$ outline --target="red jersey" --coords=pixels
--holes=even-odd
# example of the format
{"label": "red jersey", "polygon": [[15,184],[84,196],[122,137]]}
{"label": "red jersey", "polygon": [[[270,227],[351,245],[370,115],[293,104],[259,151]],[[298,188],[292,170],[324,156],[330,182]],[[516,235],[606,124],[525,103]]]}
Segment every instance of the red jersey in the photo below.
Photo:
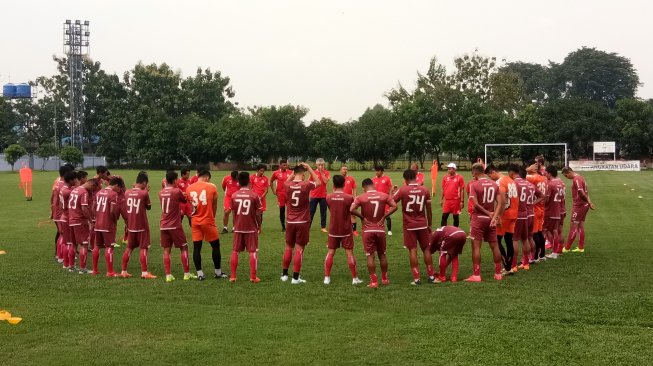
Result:
{"label": "red jersey", "polygon": [[467,208],[468,206],[468,212],[471,217],[473,210],[473,202],[470,196],[470,192],[471,186],[473,182],[478,181],[474,178],[471,178],[473,179],[469,181],[466,186],[466,192],[468,199],[468,203]]}
{"label": "red jersey", "polygon": [[382,219],[385,214],[385,207],[393,202],[392,198],[388,194],[376,191],[377,190],[370,190],[358,196],[357,196],[354,202],[354,207],[361,207],[361,215],[363,216],[362,227],[363,232],[381,232],[385,233],[385,221]]}
{"label": "red jersey", "polygon": [[[416,172],[416,179],[415,179],[419,186],[420,185],[424,185],[424,174],[420,172]],[[407,183],[404,179],[403,184],[406,185],[407,185]]]}
{"label": "red jersey", "polygon": [[287,223],[295,224],[300,223],[307,223],[310,219],[310,210],[309,208],[310,194],[316,187],[315,182],[309,181],[289,181],[291,182],[284,182],[286,195],[288,200],[286,215]]}
{"label": "red jersey", "polygon": [[588,190],[585,179],[581,175],[576,174],[572,180],[572,195],[573,207],[584,207],[588,205],[588,202],[581,196],[580,191],[584,192],[586,197],[588,194]]}
{"label": "red jersey", "polygon": [[530,193],[530,189],[531,185],[527,180],[517,177],[514,181],[516,188],[519,201],[518,206],[518,219],[524,219],[528,217],[528,202]]}
{"label": "red jersey", "polygon": [[527,216],[529,217],[534,216],[534,204],[535,200],[541,197],[542,195],[540,191],[531,183],[527,181],[528,185],[527,202]]}
{"label": "red jersey", "polygon": [[349,194],[342,192],[335,192],[327,195],[326,201],[330,212],[329,229],[329,236],[336,237],[344,237],[352,235],[352,229],[350,209],[355,199]]}
{"label": "red jersey", "polygon": [[222,188],[225,192],[225,200],[229,197],[234,193],[240,189],[240,186],[237,179],[233,179],[230,175],[228,175],[223,178],[221,186]]}
{"label": "red jersey", "polygon": [[62,221],[61,218],[63,211],[62,205],[60,201],[60,194],[61,188],[66,184],[62,179],[58,179],[53,187],[54,195],[52,206],[52,215],[53,221]]}
{"label": "red jersey", "polygon": [[518,195],[517,188],[513,179],[506,175],[502,175],[498,180],[499,189],[500,193],[505,194],[506,198],[505,209],[502,216],[503,219],[512,220],[517,219],[518,215],[519,207],[519,199]]}
{"label": "red jersey", "polygon": [[415,183],[412,183],[406,186],[402,186],[395,194],[393,198],[397,203],[400,199],[402,203],[403,223],[404,230],[417,230],[429,228],[428,227],[426,212],[427,208],[426,204],[431,202],[430,193],[426,188]]}
{"label": "red jersey", "polygon": [[462,233],[466,233],[458,227],[452,226],[444,226],[437,229],[431,234],[430,242],[432,251],[439,251],[445,238],[455,234]]}
{"label": "red jersey", "polygon": [[391,179],[387,176],[384,175],[380,177],[374,176],[372,179],[374,186],[376,191],[387,194],[389,194],[391,189],[393,185]]}
{"label": "red jersey", "polygon": [[[326,186],[330,178],[330,173],[326,170],[318,171],[320,170],[314,170],[317,176],[321,183],[321,185],[312,190],[310,194],[310,198],[327,198],[327,191]],[[312,175],[309,179],[309,181],[313,181]]]}
{"label": "red jersey", "polygon": [[85,217],[81,207],[85,206],[89,208],[89,191],[82,186],[76,186],[70,193],[68,202],[69,216],[69,226],[75,226],[80,225],[84,223],[88,223],[89,218]]}
{"label": "red jersey", "polygon": [[[536,189],[540,191],[541,195],[546,195],[547,180],[544,176],[537,174],[531,174],[527,176],[527,180],[533,184],[536,188]],[[535,210],[539,210],[538,212],[543,211],[544,207],[544,200],[538,203],[534,206]]]}
{"label": "red jersey", "polygon": [[347,175],[346,177],[345,175],[345,183],[343,188],[343,192],[350,195],[353,195],[353,192],[356,186],[356,180],[351,176]]}
{"label": "red jersey", "polygon": [[197,175],[195,175],[190,178],[189,179],[189,186],[197,182],[198,182],[199,178]]}
{"label": "red jersey", "polygon": [[94,231],[105,232],[115,232],[118,218],[120,214],[118,207],[119,207],[119,202],[118,193],[109,188],[104,188],[95,195],[94,205],[95,217],[96,221]]}
{"label": "red jersey", "polygon": [[259,197],[263,197],[267,192],[268,187],[270,186],[268,178],[265,175],[259,176],[257,174],[253,174],[255,175],[250,176],[250,180],[251,188],[255,193],[259,195]]}
{"label": "red jersey", "polygon": [[563,190],[565,193],[562,197],[561,206],[561,214],[566,214],[566,186],[563,180],[561,179],[559,179],[562,186]]}
{"label": "red jersey", "polygon": [[186,193],[187,188],[191,185],[189,184],[191,184],[189,179],[188,179],[181,178],[177,180],[177,186],[181,191],[182,193]]}
{"label": "red jersey", "polygon": [[257,217],[262,213],[262,204],[260,196],[251,189],[244,187],[233,193],[231,197],[231,203],[232,211],[234,214],[234,232],[239,233],[256,233],[259,229],[259,225]]}
{"label": "red jersey", "polygon": [[565,191],[559,179],[555,178],[548,181],[548,184],[546,189],[544,213],[546,218],[547,217],[555,219],[559,219],[562,211],[562,204]]}
{"label": "red jersey", "polygon": [[60,188],[59,195],[59,202],[62,212],[60,219],[60,221],[68,223],[69,217],[69,212],[68,203],[72,189],[65,183],[61,189]]}
{"label": "red jersey", "polygon": [[[476,197],[479,205],[489,212],[494,212],[495,208],[495,202],[499,189],[498,185],[493,181],[487,177],[483,177],[471,184],[470,191],[470,198]],[[475,206],[472,212],[472,218],[477,217],[490,218],[485,213],[481,211]]]}
{"label": "red jersey", "polygon": [[149,231],[149,225],[147,215],[147,208],[152,206],[151,205],[149,194],[146,189],[132,188],[125,193],[125,197],[124,204],[126,207],[128,231],[133,232]]}
{"label": "red jersey", "polygon": [[180,205],[186,202],[186,198],[182,192],[178,187],[165,187],[158,194],[161,205],[161,211],[160,230],[172,230],[181,227],[181,210]]}
{"label": "red jersey", "polygon": [[446,174],[442,180],[442,190],[445,200],[461,200],[461,191],[465,187],[464,183],[464,179],[461,175],[457,174],[453,176]]}
{"label": "red jersey", "polygon": [[275,191],[277,195],[284,195],[285,193],[284,183],[285,183],[289,176],[293,174],[293,171],[289,169],[283,170],[279,169],[274,171],[271,177],[270,184],[271,186],[277,180]]}

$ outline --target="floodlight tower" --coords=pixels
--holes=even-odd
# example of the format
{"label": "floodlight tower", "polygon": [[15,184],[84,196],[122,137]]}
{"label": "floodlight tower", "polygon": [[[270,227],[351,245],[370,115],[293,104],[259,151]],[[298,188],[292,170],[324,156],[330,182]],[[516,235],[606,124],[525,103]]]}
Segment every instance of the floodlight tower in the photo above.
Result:
{"label": "floodlight tower", "polygon": [[69,83],[69,97],[70,119],[69,123],[71,146],[78,146],[83,150],[83,66],[83,57],[88,55],[89,49],[89,21],[82,22],[79,20],[72,21],[67,19],[63,25],[63,35],[64,53],[67,55]]}

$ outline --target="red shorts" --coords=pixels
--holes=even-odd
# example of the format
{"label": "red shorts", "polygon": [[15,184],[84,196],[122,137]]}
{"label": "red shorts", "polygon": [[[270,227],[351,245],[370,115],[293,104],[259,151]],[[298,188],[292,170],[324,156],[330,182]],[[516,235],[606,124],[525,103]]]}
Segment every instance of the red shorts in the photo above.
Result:
{"label": "red shorts", "polygon": [[343,237],[336,237],[329,235],[327,241],[327,248],[332,249],[337,249],[341,247],[348,250],[353,250],[354,245],[353,236],[351,235]]}
{"label": "red shorts", "polygon": [[376,251],[381,254],[385,254],[387,245],[386,242],[386,232],[363,232],[362,236],[364,247],[364,251],[367,256],[374,255]]}
{"label": "red shorts", "polygon": [[428,229],[424,228],[425,229],[411,230],[404,229],[403,232],[404,247],[408,249],[413,249],[417,248],[417,243],[419,243],[421,249],[424,250],[429,247],[430,243],[430,234]]}
{"label": "red shorts", "polygon": [[79,224],[81,225],[70,226],[71,236],[71,243],[78,245],[84,244],[85,245],[89,244],[90,228],[88,224]]}
{"label": "red shorts", "polygon": [[223,203],[223,207],[225,211],[230,210],[231,210],[231,196],[226,196]]}
{"label": "red shorts", "polygon": [[551,231],[556,231],[559,229],[559,225],[560,219],[556,218],[552,218],[546,217],[544,220],[543,229],[544,231],[548,231],[553,232]]}
{"label": "red shorts", "polygon": [[296,245],[305,246],[308,244],[310,236],[310,223],[299,223],[295,224],[291,223],[287,223],[286,228],[286,244],[292,247]]}
{"label": "red shorts", "polygon": [[238,252],[246,251],[250,253],[258,252],[258,233],[245,233],[233,232],[233,251]]}
{"label": "red shorts", "polygon": [[584,206],[579,206],[581,207],[574,206],[572,212],[571,222],[580,223],[580,222],[584,222],[586,220],[586,216],[590,208],[589,204]]}
{"label": "red shorts", "polygon": [[533,228],[535,219],[534,216],[528,216],[527,222],[528,228],[527,234],[529,239],[533,236],[534,231]]}
{"label": "red shorts", "polygon": [[528,218],[518,218],[516,221],[513,238],[513,240],[523,241],[527,241],[528,239],[528,234],[529,230],[528,226],[529,222]]}
{"label": "red shorts", "polygon": [[[440,247],[439,250],[441,254],[448,254],[453,257],[458,255],[462,253],[465,244],[467,240],[466,233],[462,231],[453,234],[444,238]],[[432,254],[436,251],[433,245],[431,249]]]}
{"label": "red shorts", "polygon": [[108,232],[95,231],[95,245],[99,248],[108,248],[114,246],[112,245],[116,243],[116,231]]}
{"label": "red shorts", "polygon": [[483,217],[473,216],[471,222],[470,238],[474,240],[483,240],[490,243],[493,242],[497,242],[497,232],[496,227],[491,227],[490,225],[491,219],[487,217]]}
{"label": "red shorts", "polygon": [[544,213],[542,209],[535,209],[534,212],[534,217],[533,232],[535,233],[543,231],[544,215]]}
{"label": "red shorts", "polygon": [[182,227],[168,230],[160,230],[160,243],[161,247],[166,248],[170,248],[174,245],[175,248],[181,248],[187,245],[187,241],[185,233]]}
{"label": "red shorts", "polygon": [[211,242],[219,239],[218,231],[215,223],[203,225],[195,225],[194,222],[191,226],[192,236],[192,241],[200,241],[205,240],[203,241]]}
{"label": "red shorts", "polygon": [[283,193],[279,192],[276,193],[278,207],[285,207],[286,205],[286,195],[284,190]]}
{"label": "red shorts", "polygon": [[506,219],[502,218],[501,223],[502,224],[497,226],[497,235],[501,235],[502,236],[506,234],[504,233],[514,233],[515,229],[516,221],[518,220],[514,219]]}
{"label": "red shorts", "polygon": [[450,213],[454,215],[459,215],[461,211],[461,203],[460,199],[453,199],[449,200],[445,199],[443,207],[442,213]]}
{"label": "red shorts", "polygon": [[131,249],[139,248],[142,249],[148,249],[150,245],[150,233],[148,229],[144,231],[136,232],[129,231],[127,240],[128,242],[128,248]]}
{"label": "red shorts", "polygon": [[191,204],[187,202],[188,203],[181,203],[180,206],[181,212],[183,216],[186,216],[191,217],[192,213],[192,206]]}

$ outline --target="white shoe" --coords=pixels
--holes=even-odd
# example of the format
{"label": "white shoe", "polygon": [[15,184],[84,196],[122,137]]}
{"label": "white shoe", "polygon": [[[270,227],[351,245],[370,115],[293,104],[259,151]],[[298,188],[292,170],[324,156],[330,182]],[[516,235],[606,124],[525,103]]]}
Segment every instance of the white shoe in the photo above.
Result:
{"label": "white shoe", "polygon": [[301,284],[306,283],[306,280],[305,280],[301,278],[295,279],[294,278],[291,280],[291,284]]}
{"label": "white shoe", "polygon": [[545,256],[548,258],[552,259],[556,259],[558,258],[558,254],[556,253],[552,253],[548,255]]}
{"label": "white shoe", "polygon": [[393,236],[392,231],[388,231],[387,235],[390,236],[392,236],[392,234]]}
{"label": "white shoe", "polygon": [[356,285],[361,284],[364,282],[357,277],[352,279],[352,285]]}
{"label": "white shoe", "polygon": [[286,275],[282,275],[280,278],[281,281],[286,282],[288,280],[288,276]]}
{"label": "white shoe", "polygon": [[326,285],[329,285],[331,281],[329,276],[325,276],[324,279],[323,283]]}

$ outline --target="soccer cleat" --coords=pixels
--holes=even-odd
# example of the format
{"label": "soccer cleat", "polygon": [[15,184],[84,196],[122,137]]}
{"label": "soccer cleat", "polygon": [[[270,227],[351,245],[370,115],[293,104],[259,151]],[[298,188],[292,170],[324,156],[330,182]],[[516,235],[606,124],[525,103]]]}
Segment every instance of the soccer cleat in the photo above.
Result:
{"label": "soccer cleat", "polygon": [[170,283],[174,281],[175,279],[175,277],[171,275],[167,275],[165,281],[168,283]]}
{"label": "soccer cleat", "polygon": [[392,234],[393,236],[392,231],[388,231],[387,234],[388,236],[392,236]]}
{"label": "soccer cleat", "polygon": [[502,280],[503,280],[503,276],[500,274],[495,274],[494,277],[494,279],[499,281]]}
{"label": "soccer cleat", "polygon": [[111,277],[111,278],[115,277],[119,277],[120,275],[114,272],[107,272],[106,275],[106,277]]}
{"label": "soccer cleat", "polygon": [[68,268],[68,271],[71,273],[75,272],[79,272],[79,269],[73,266],[72,266]]}
{"label": "soccer cleat", "polygon": [[200,281],[204,281],[205,279],[205,277],[203,276],[197,276],[197,280]]}
{"label": "soccer cleat", "polygon": [[326,233],[328,232],[326,228],[321,228],[321,232]]}
{"label": "soccer cleat", "polygon": [[357,277],[352,279],[352,285],[356,285],[361,284],[364,282]]}
{"label": "soccer cleat", "polygon": [[558,254],[554,252],[555,253],[551,253],[548,255],[546,255],[546,258],[551,259],[556,259],[558,258]]}
{"label": "soccer cleat", "polygon": [[221,234],[226,234],[228,233],[228,229],[225,227],[224,226],[221,232]]}
{"label": "soccer cleat", "polygon": [[124,271],[119,275],[123,278],[128,278],[132,277],[132,275],[125,271]]}
{"label": "soccer cleat", "polygon": [[369,284],[366,286],[370,288],[376,289],[378,288],[378,284],[377,282],[373,282]]}
{"label": "soccer cleat", "polygon": [[390,283],[389,279],[384,279],[386,280],[382,280],[382,285],[386,286],[390,284]]}
{"label": "soccer cleat", "polygon": [[481,282],[482,280],[480,275],[472,275],[463,281],[467,282]]}
{"label": "soccer cleat", "polygon": [[257,283],[261,282],[260,278],[256,277],[254,278],[250,278],[250,282],[253,283]]}
{"label": "soccer cleat", "polygon": [[79,268],[81,269],[77,272],[80,274],[87,274],[90,272],[85,268]]}
{"label": "soccer cleat", "polygon": [[329,276],[325,276],[324,279],[323,283],[325,284],[323,285],[329,285],[331,282],[331,280]]}
{"label": "soccer cleat", "polygon": [[569,252],[570,252],[570,250],[566,248],[563,248],[562,251],[563,254],[565,254]]}
{"label": "soccer cleat", "polygon": [[542,261],[546,261],[547,259],[547,257],[545,256],[538,258],[538,263]]}
{"label": "soccer cleat", "polygon": [[98,271],[93,271],[89,273],[91,274],[89,275],[95,276],[100,274],[100,272]]}
{"label": "soccer cleat", "polygon": [[501,274],[503,276],[511,275],[512,274],[511,272],[506,270],[502,268],[501,271],[500,275]]}
{"label": "soccer cleat", "polygon": [[57,257],[57,263],[61,264],[65,261],[62,259],[58,259]]}
{"label": "soccer cleat", "polygon": [[[118,243],[113,243],[112,246],[114,249],[119,248],[117,249],[121,248],[121,245]],[[123,245],[127,245],[126,244],[123,240]]]}
{"label": "soccer cleat", "polygon": [[229,275],[223,272],[220,275],[216,274],[214,274],[214,278],[217,279],[222,279],[229,278]]}
{"label": "soccer cleat", "polygon": [[452,276],[450,280],[452,283],[456,283],[457,281],[457,277],[453,276]]}
{"label": "soccer cleat", "polygon": [[122,241],[122,245],[125,246],[129,245],[128,244],[128,241],[124,239]]}
{"label": "soccer cleat", "polygon": [[288,281],[288,275],[282,275],[280,278],[280,280],[284,282]]}
{"label": "soccer cleat", "polygon": [[509,273],[512,274],[516,274],[518,271],[518,267],[516,266],[514,267],[512,267]]}
{"label": "soccer cleat", "polygon": [[545,244],[545,249],[551,249],[552,246],[547,240]]}
{"label": "soccer cleat", "polygon": [[434,281],[437,279],[434,277],[428,277],[427,281],[429,284],[433,284],[437,282]]}
{"label": "soccer cleat", "polygon": [[360,236],[359,235],[358,231],[353,231],[353,235],[356,237]]}
{"label": "soccer cleat", "polygon": [[523,265],[525,264],[522,264],[517,267],[522,270],[528,271],[530,268],[529,264]]}
{"label": "soccer cleat", "polygon": [[229,282],[233,283],[236,282],[237,278],[235,277],[230,277],[229,280]]}
{"label": "soccer cleat", "polygon": [[149,272],[145,273],[147,274],[141,275],[141,279],[155,279],[158,277],[154,275]]}
{"label": "soccer cleat", "polygon": [[197,276],[190,273],[185,273],[187,274],[184,274],[183,280],[186,281],[193,279],[197,279],[198,278]]}
{"label": "soccer cleat", "polygon": [[571,251],[574,253],[584,253],[584,249],[579,248],[575,248]]}
{"label": "soccer cleat", "polygon": [[421,285],[421,281],[420,279],[416,279],[414,280],[409,284],[416,286],[417,286]]}
{"label": "soccer cleat", "polygon": [[295,279],[294,278],[291,280],[291,284],[301,284],[306,283],[306,280],[305,280],[301,278]]}

